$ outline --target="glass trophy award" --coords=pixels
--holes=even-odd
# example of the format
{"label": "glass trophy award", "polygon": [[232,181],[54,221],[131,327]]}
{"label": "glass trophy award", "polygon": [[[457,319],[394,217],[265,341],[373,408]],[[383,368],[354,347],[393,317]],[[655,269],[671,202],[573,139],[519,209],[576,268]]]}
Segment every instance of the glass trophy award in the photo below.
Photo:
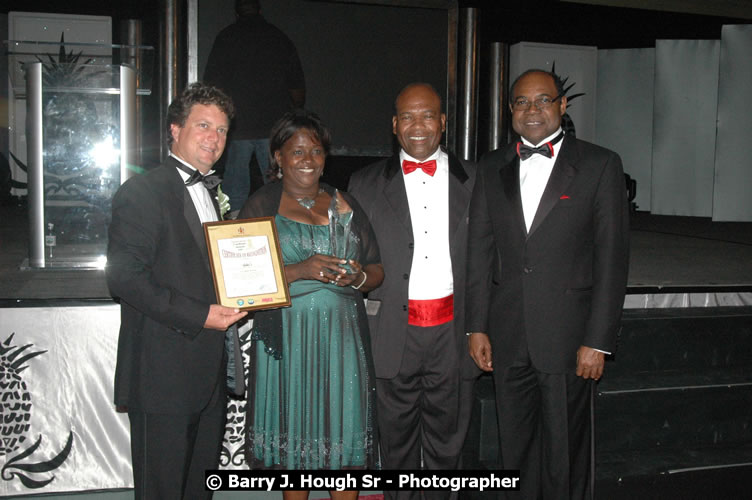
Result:
{"label": "glass trophy award", "polygon": [[[331,255],[347,260],[352,217],[352,210],[346,204],[344,207],[340,200],[339,191],[336,189],[328,209],[329,229],[329,233],[331,249]],[[348,263],[341,266],[350,272],[350,267]]]}

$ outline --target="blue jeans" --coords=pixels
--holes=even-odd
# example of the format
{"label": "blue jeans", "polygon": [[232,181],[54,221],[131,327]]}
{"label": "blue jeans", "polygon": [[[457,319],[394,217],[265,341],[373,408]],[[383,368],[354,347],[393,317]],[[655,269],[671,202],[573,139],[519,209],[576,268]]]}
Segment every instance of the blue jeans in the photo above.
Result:
{"label": "blue jeans", "polygon": [[270,163],[269,158],[269,139],[257,139],[255,140],[232,140],[227,148],[227,157],[225,163],[225,170],[222,185],[222,191],[229,197],[230,211],[236,211],[241,209],[249,195],[251,184],[249,165],[254,152],[265,184],[268,180],[268,175]]}

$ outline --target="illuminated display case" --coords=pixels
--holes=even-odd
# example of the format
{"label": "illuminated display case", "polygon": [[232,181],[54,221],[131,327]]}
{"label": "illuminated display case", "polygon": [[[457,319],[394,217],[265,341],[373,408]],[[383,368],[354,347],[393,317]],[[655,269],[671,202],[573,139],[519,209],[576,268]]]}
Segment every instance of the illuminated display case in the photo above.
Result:
{"label": "illuminated display case", "polygon": [[8,41],[12,65],[11,77],[16,95],[22,94],[26,100],[26,122],[28,191],[30,226],[28,268],[102,268],[106,261],[107,231],[110,219],[112,197],[121,183],[138,170],[137,96],[150,94],[153,51],[152,47],[89,44]]}

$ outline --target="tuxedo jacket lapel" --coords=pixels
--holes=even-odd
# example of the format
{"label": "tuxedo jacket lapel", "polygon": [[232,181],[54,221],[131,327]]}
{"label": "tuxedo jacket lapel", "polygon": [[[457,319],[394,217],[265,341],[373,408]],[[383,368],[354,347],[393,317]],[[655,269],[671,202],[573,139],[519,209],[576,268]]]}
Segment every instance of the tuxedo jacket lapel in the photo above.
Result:
{"label": "tuxedo jacket lapel", "polygon": [[165,163],[167,168],[171,168],[174,172],[174,182],[172,182],[170,187],[172,195],[176,198],[176,206],[183,206],[183,216],[197,246],[202,255],[207,256],[204,262],[209,270],[208,251],[202,224],[192,199],[177,169],[172,162],[178,161],[170,157]]}
{"label": "tuxedo jacket lapel", "polygon": [[403,225],[412,239],[412,225],[409,210],[409,205],[407,197],[406,190],[399,162],[399,156],[395,155],[389,159],[384,174],[386,181],[383,192],[388,204],[394,213],[395,220]]}
{"label": "tuxedo jacket lapel", "polygon": [[214,207],[217,221],[219,221],[223,220],[222,214],[221,213],[217,195],[217,191],[214,192],[210,191],[209,192],[213,207]]}
{"label": "tuxedo jacket lapel", "polygon": [[[225,349],[228,359],[226,370],[226,380],[228,391],[237,396],[242,396],[245,392],[244,372],[237,325],[233,325],[225,331]],[[182,199],[183,215],[201,255],[208,271],[211,272],[205,235],[203,226],[192,198],[180,175],[175,171],[179,182],[175,196]],[[221,220],[219,205],[216,197],[209,193],[218,220]]]}
{"label": "tuxedo jacket lapel", "polygon": [[448,221],[449,225],[448,230],[450,241],[454,241],[454,236],[463,218],[467,217],[466,211],[456,209],[456,207],[468,207],[470,198],[472,191],[467,187],[466,182],[469,178],[462,165],[457,158],[449,153],[448,200],[449,214]]}
{"label": "tuxedo jacket lapel", "polygon": [[[543,221],[563,195],[570,184],[576,172],[576,151],[574,147],[573,142],[565,137],[556,159],[554,166],[543,194],[540,201],[528,235],[528,237],[541,225]],[[519,190],[519,181],[517,184]]]}
{"label": "tuxedo jacket lapel", "polygon": [[526,236],[527,232],[522,205],[520,188],[519,165],[519,159],[515,154],[502,166],[499,172],[507,205],[510,209],[513,217],[517,222],[519,230]]}
{"label": "tuxedo jacket lapel", "polygon": [[200,220],[194,204],[185,186],[183,189],[184,192],[182,196],[183,200],[183,212],[184,216],[195,242],[202,254],[207,256],[206,263],[208,268],[208,252],[205,237],[203,230],[203,226]]}
{"label": "tuxedo jacket lapel", "polygon": [[[412,239],[412,224],[410,216],[408,199],[399,161],[399,156],[396,155],[389,159],[383,175],[387,178],[384,190],[384,194],[398,221],[404,226]],[[453,207],[467,206],[472,192],[465,184],[469,177],[458,159],[450,154],[448,162],[449,168],[448,194],[449,198],[449,208],[448,233],[451,239],[455,233],[463,217],[467,217],[465,213],[451,208]]]}

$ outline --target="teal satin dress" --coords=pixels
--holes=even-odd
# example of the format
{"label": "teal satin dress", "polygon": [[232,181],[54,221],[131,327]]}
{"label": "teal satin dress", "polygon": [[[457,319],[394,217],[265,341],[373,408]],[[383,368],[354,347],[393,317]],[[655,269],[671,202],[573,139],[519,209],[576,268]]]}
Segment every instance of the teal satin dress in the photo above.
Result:
{"label": "teal satin dress", "polygon": [[[375,416],[375,392],[372,376],[367,330],[361,294],[350,287],[342,287],[313,280],[300,280],[290,284],[292,307],[281,309],[282,359],[277,359],[258,344],[252,352],[249,390],[248,439],[247,457],[252,468],[315,469],[372,468],[376,463]],[[301,223],[277,215],[275,219],[284,261],[287,265],[303,261],[315,254],[331,254],[328,227]],[[358,259],[357,237],[351,234],[347,258]]]}

